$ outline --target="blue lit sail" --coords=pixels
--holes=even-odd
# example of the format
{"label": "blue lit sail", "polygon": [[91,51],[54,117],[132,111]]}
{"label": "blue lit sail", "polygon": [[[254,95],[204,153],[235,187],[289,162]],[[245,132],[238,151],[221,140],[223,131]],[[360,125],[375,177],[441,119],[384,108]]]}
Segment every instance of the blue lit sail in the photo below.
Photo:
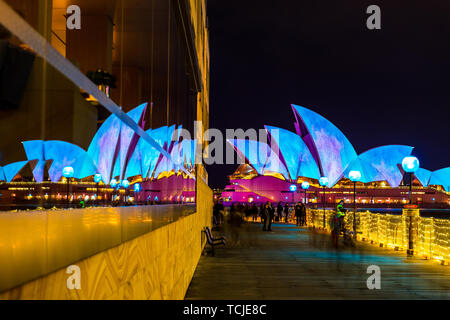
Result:
{"label": "blue lit sail", "polygon": [[270,126],[265,126],[266,130],[270,133],[272,149],[275,142],[288,169],[291,181],[296,181],[298,177],[305,177],[319,179],[320,175],[319,169],[315,161],[306,145],[300,137],[296,134],[284,129]]}
{"label": "blue lit sail", "polygon": [[445,168],[432,172],[431,177],[429,183],[429,185],[439,185],[443,187],[447,192],[450,192],[450,167],[446,168]]}
{"label": "blue lit sail", "polygon": [[48,160],[53,160],[52,164],[49,169],[49,175],[52,182],[58,182],[61,178],[64,167],[70,166],[74,168],[74,178],[81,179],[97,174],[97,169],[86,151],[79,147],[70,143],[61,141],[46,141],[44,144],[44,158]]}
{"label": "blue lit sail", "polygon": [[28,163],[28,161],[19,161],[21,162],[17,162],[9,164],[3,167],[3,170],[5,177],[6,182],[11,182],[19,173]]}
{"label": "blue lit sail", "polygon": [[429,183],[432,173],[430,170],[422,169],[424,168],[419,168],[414,174],[417,179],[418,179],[422,186],[426,187],[430,184]]}
{"label": "blue lit sail", "polygon": [[316,160],[322,175],[329,177],[329,186],[333,187],[343,175],[345,170],[349,164],[357,158],[357,154],[352,145],[343,133],[331,122],[320,115],[306,108],[292,104],[293,109],[298,115],[301,122],[299,126],[300,132],[303,139],[313,155],[317,154]]}
{"label": "blue lit sail", "polygon": [[402,173],[399,169],[399,165],[402,162],[403,158],[411,154],[414,147],[398,145],[388,145],[371,149],[359,155],[348,167],[345,171],[345,176],[349,178],[349,172],[355,170],[361,172],[361,182],[365,183],[379,181],[387,181],[391,187],[399,187],[403,177]]}

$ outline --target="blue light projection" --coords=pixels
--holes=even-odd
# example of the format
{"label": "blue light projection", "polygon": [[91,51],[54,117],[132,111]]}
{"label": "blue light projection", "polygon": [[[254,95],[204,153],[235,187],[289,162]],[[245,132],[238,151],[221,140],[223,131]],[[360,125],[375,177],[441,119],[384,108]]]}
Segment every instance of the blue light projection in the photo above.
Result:
{"label": "blue light projection", "polygon": [[343,133],[331,122],[320,115],[306,108],[292,104],[293,109],[299,116],[304,128],[308,132],[303,132],[302,138],[304,139],[309,134],[312,140],[312,145],[307,145],[315,150],[310,150],[312,154],[317,153],[319,157],[318,161],[318,165],[322,170],[321,174],[329,178],[330,187],[334,186],[341,178],[348,165],[357,158],[357,154],[352,145]]}
{"label": "blue light projection", "polygon": [[[113,177],[120,176],[118,177],[123,178],[126,164],[127,157],[132,150],[129,149],[135,146],[131,144],[133,137],[138,138],[137,134],[128,126],[121,122],[120,132],[119,147],[119,151],[114,170]],[[143,115],[147,107],[147,103],[145,103],[128,112],[128,116],[133,119],[136,123],[140,123]]]}
{"label": "blue light projection", "polygon": [[184,159],[186,163],[189,168],[194,168],[195,164],[196,148],[196,140],[185,139],[180,143],[182,143],[182,147],[181,147],[184,153]]}
{"label": "blue light projection", "polygon": [[[170,153],[173,146],[178,137],[178,133],[174,131],[176,130],[174,124],[173,126],[166,128],[166,132],[163,132],[161,142],[163,142],[163,148]],[[161,173],[171,171],[173,168],[173,164],[168,158],[160,156],[160,157],[157,163],[155,171],[153,173],[153,178],[157,178]],[[156,142],[160,143],[159,141]]]}
{"label": "blue light projection", "polygon": [[17,162],[9,164],[3,167],[3,171],[5,176],[6,182],[11,182],[19,173],[28,163],[28,161],[19,161],[21,162]]}
{"label": "blue light projection", "polygon": [[37,160],[32,171],[35,181],[39,183],[43,182],[44,178],[44,174],[46,163],[44,159],[44,141],[40,140],[36,140],[32,141],[22,142],[28,160],[31,161]]}
{"label": "blue light projection", "polygon": [[270,136],[272,148],[276,144],[281,154],[280,158],[284,160],[288,169],[291,181],[296,181],[298,177],[306,177],[316,179],[320,179],[320,173],[317,164],[308,148],[301,138],[301,137],[294,133],[284,129],[271,126],[265,126],[266,129]]}
{"label": "blue light projection", "polygon": [[44,141],[40,140],[34,140],[32,141],[27,141],[22,143],[28,160],[30,161],[35,160],[44,160]]}
{"label": "blue light projection", "polygon": [[93,139],[88,149],[88,155],[93,161],[99,172],[102,176],[106,185],[110,182],[118,138],[119,138],[121,123],[119,119],[114,115],[110,115],[105,121],[99,129]]}
{"label": "blue light projection", "polygon": [[413,150],[413,147],[400,145],[388,145],[371,149],[359,155],[348,167],[345,171],[345,175],[348,179],[350,171],[361,171],[361,182],[366,183],[378,181],[387,181],[391,187],[399,187],[403,177],[402,173],[399,169],[399,165],[406,156],[410,155]]}
{"label": "blue light projection", "polygon": [[431,177],[429,183],[429,185],[440,185],[448,192],[450,192],[450,167],[446,168],[445,168],[432,172]]}
{"label": "blue light projection", "polygon": [[429,183],[432,173],[430,170],[422,169],[424,168],[419,168],[414,174],[417,179],[418,179],[422,186],[426,187],[430,184]]}
{"label": "blue light projection", "polygon": [[42,183],[44,180],[45,169],[47,162],[44,160],[39,160],[35,165],[32,171],[34,178],[37,183]]}
{"label": "blue light projection", "polygon": [[257,141],[252,140],[236,139],[231,140],[227,140],[235,149],[239,154],[242,159],[246,159],[251,166],[261,175],[265,174],[264,173],[264,167],[268,160],[268,156],[270,147],[265,143]]}
{"label": "blue light projection", "polygon": [[97,173],[97,169],[86,151],[79,147],[70,143],[62,141],[46,141],[44,144],[44,159],[49,159],[54,160],[48,171],[51,182],[58,182],[62,176],[62,171],[64,167],[70,166],[74,168],[74,177],[78,179],[83,179],[87,177],[95,175]]}
{"label": "blue light projection", "polygon": [[0,181],[6,181],[6,178],[4,172],[3,167],[0,166]]}

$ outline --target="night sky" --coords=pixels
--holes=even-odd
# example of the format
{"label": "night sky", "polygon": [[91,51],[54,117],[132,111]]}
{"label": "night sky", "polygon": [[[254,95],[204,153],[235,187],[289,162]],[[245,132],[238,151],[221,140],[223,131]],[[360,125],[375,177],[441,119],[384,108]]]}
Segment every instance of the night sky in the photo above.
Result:
{"label": "night sky", "polygon": [[[434,170],[450,166],[449,130],[450,80],[450,2],[433,0],[359,1],[348,0],[338,1],[286,0],[282,1],[250,0],[208,0],[211,56],[210,126],[224,131],[228,128],[259,129],[268,124],[294,131],[294,117],[290,104],[298,104],[318,112],[342,130],[359,154],[371,148],[388,144],[403,144],[416,147],[414,154],[420,158],[422,168]],[[237,165],[208,165],[210,186],[223,188],[228,181],[226,176],[233,173]],[[381,7],[381,30],[368,30],[366,8],[373,3]]]}

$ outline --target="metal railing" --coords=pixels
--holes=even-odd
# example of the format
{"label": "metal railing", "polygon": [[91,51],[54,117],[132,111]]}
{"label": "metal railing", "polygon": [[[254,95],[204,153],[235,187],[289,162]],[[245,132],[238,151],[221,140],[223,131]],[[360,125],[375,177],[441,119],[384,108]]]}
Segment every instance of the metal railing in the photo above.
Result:
{"label": "metal railing", "polygon": [[[409,239],[409,218],[401,215],[370,213],[372,212],[356,212],[356,225],[357,239],[370,242],[385,247],[391,248],[397,250],[407,250]],[[414,251],[414,255],[437,260],[446,263],[450,262],[450,219],[442,219],[418,217],[413,219],[411,232]],[[331,231],[332,227],[332,220],[335,214],[333,210],[321,210],[309,209],[307,216],[307,222],[308,226],[322,229],[325,215],[325,231]],[[353,212],[349,211],[345,218],[345,225],[352,230],[353,227]]]}

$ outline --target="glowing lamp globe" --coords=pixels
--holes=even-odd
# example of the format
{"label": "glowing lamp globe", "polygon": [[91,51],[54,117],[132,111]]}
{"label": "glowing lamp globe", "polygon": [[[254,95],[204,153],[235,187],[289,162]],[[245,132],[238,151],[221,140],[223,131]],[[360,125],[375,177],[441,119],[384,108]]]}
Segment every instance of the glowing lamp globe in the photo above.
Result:
{"label": "glowing lamp globe", "polygon": [[302,189],[306,190],[309,189],[310,185],[310,183],[306,181],[303,181],[301,185]]}
{"label": "glowing lamp globe", "polygon": [[112,179],[110,183],[111,187],[113,187],[113,188],[117,186],[118,183],[116,179]]}
{"label": "glowing lamp globe", "polygon": [[297,190],[297,186],[293,184],[293,185],[290,186],[290,190],[291,192],[295,192]]}
{"label": "glowing lamp globe", "polygon": [[123,180],[121,184],[126,190],[128,188],[130,184],[128,180]]}
{"label": "glowing lamp globe", "polygon": [[94,182],[96,183],[100,183],[102,180],[102,178],[101,174],[95,174],[94,178]]}
{"label": "glowing lamp globe", "polygon": [[349,174],[349,179],[353,182],[357,182],[361,180],[361,172],[359,171],[350,171]]}
{"label": "glowing lamp globe", "polygon": [[141,187],[139,183],[136,183],[134,186],[134,191],[136,192],[140,192],[141,191]]}
{"label": "glowing lamp globe", "polygon": [[74,175],[74,171],[73,167],[67,166],[68,167],[64,167],[62,173],[65,178],[72,178]]}
{"label": "glowing lamp globe", "polygon": [[402,162],[402,167],[405,172],[409,173],[413,173],[417,171],[419,169],[420,165],[418,158],[417,158],[413,156],[407,156],[409,157],[405,157]]}
{"label": "glowing lamp globe", "polygon": [[329,182],[328,178],[326,177],[321,177],[319,180],[320,185],[323,187],[327,186]]}

